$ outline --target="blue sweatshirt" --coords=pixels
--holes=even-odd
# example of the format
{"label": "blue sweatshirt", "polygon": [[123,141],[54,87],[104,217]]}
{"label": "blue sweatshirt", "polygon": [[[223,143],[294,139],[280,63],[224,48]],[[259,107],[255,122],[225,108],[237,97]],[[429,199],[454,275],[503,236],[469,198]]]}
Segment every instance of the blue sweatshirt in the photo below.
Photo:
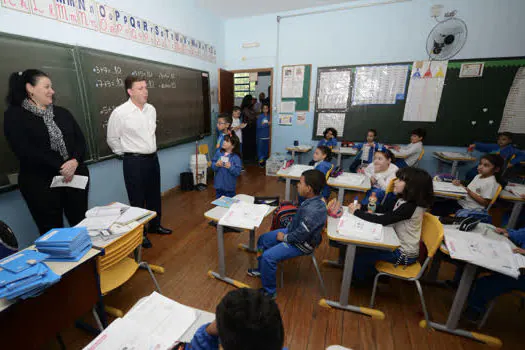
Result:
{"label": "blue sweatshirt", "polygon": [[307,254],[313,252],[314,248],[320,244],[322,240],[321,232],[326,223],[327,217],[327,210],[326,205],[321,196],[317,196],[304,200],[300,205],[297,212],[287,227],[287,234],[284,235],[284,242],[295,245],[298,249]]}
{"label": "blue sweatshirt", "polygon": [[[211,335],[206,332],[206,329],[209,323],[200,327],[197,331],[192,339],[191,343],[189,345],[188,350],[219,350],[219,339],[217,336]],[[283,350],[287,350],[285,347]]]}
{"label": "blue sweatshirt", "polygon": [[496,144],[482,143],[475,143],[475,149],[482,152],[489,153],[496,153],[500,155],[504,160],[509,160],[514,154],[517,157],[511,161],[511,164],[518,164],[520,161],[520,151],[511,144],[501,148]]}
{"label": "blue sweatshirt", "polygon": [[524,228],[518,229],[509,229],[508,231],[509,239],[513,242],[519,247],[525,249],[525,226]]}
{"label": "blue sweatshirt", "polygon": [[[380,147],[379,143],[374,141],[374,145],[373,149],[370,149],[370,151],[368,154],[368,159],[365,161],[368,163],[372,163],[375,151],[379,149]],[[362,153],[362,149],[365,144],[367,144],[367,142],[362,142],[364,143],[359,143],[354,145],[354,148],[358,149],[359,151],[355,158],[356,160],[360,160],[361,158]]]}
{"label": "blue sweatshirt", "polygon": [[[321,171],[322,173],[326,175],[328,171],[329,171],[333,168],[333,164],[327,161],[321,161],[319,162],[314,164],[314,169]],[[330,189],[328,185],[325,185],[324,189],[323,187],[322,195],[324,198],[328,198],[330,194]]]}
{"label": "blue sweatshirt", "polygon": [[270,135],[269,115],[265,115],[262,113],[258,116],[256,124],[256,135],[257,139],[269,139]]}
{"label": "blue sweatshirt", "polygon": [[331,149],[337,146],[337,139],[334,137],[329,140],[327,140],[324,138],[320,140],[317,146],[317,147],[322,146],[326,146],[330,148]]}
{"label": "blue sweatshirt", "polygon": [[228,169],[224,167],[217,167],[216,165],[217,161],[222,157],[220,156],[225,156],[225,152],[222,149],[221,151],[216,152],[212,160],[212,168],[215,173],[214,185],[215,189],[226,191],[235,191],[236,185],[236,178],[240,175],[242,168],[242,163],[240,158],[237,154],[233,153],[227,155],[232,166]]}

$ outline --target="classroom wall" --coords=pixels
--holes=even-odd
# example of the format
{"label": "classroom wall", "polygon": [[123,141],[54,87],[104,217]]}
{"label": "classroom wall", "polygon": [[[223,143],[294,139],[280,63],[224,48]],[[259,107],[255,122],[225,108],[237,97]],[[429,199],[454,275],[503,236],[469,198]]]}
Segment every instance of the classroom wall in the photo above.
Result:
{"label": "classroom wall", "polygon": [[[127,40],[84,29],[41,17],[21,13],[0,7],[0,32],[9,33],[73,45],[77,45],[193,68],[210,72],[210,85],[212,93],[212,111],[217,112],[217,70],[222,64],[224,56],[224,25],[222,20],[207,12],[195,7],[194,1],[182,0],[158,0],[154,2],[135,0],[107,0],[106,4],[184,33],[217,46],[217,60],[215,64],[173,52],[140,44]],[[91,185],[89,196],[89,206],[101,205],[114,201],[128,202],[123,179],[121,161],[114,159],[90,165]],[[0,218],[12,227],[21,246],[24,247],[32,243],[38,235],[38,231],[18,190],[0,195]],[[159,154],[161,169],[161,190],[165,191],[179,185],[179,173],[189,170],[189,157],[195,150],[195,143],[190,143],[162,150]],[[213,136],[201,141],[212,144]]]}
{"label": "classroom wall", "polygon": [[[297,140],[303,143],[311,143],[313,126],[313,100],[315,96],[317,67],[420,60],[427,59],[426,44],[427,35],[436,23],[430,16],[432,4],[443,4],[445,11],[458,10],[457,16],[465,21],[468,27],[468,39],[461,52],[454,58],[459,59],[486,57],[525,56],[524,38],[525,26],[522,16],[525,11],[525,0],[413,0],[408,2],[360,8],[343,11],[281,19],[279,39],[278,70],[276,61],[277,42],[277,16],[307,12],[307,10],[229,20],[225,21],[225,69],[250,69],[274,66],[274,99],[280,102],[280,66],[290,64],[312,64],[311,104],[305,126],[279,126],[276,122],[272,126],[272,152],[284,152],[286,146]],[[464,151],[464,148],[428,146],[421,166],[431,172],[437,171],[437,163],[432,157],[432,152],[437,150]],[[346,4],[311,9],[317,11],[339,8],[343,6],[369,4],[379,1],[352,1]],[[241,45],[246,42],[260,42],[260,47],[243,50]]]}

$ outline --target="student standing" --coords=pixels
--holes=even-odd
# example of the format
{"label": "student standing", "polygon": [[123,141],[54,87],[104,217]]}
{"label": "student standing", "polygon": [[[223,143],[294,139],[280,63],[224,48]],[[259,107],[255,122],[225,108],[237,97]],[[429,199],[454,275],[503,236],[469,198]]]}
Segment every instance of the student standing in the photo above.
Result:
{"label": "student standing", "polygon": [[271,125],[269,113],[269,107],[266,103],[262,107],[262,113],[258,116],[257,121],[257,128],[256,132],[257,144],[258,162],[260,167],[264,167],[266,161],[268,157],[269,150],[270,132],[270,127]]}
{"label": "student standing", "polygon": [[[107,142],[113,152],[119,155],[123,155],[123,166],[124,178],[130,205],[154,211],[158,214],[148,225],[148,233],[171,234],[171,230],[161,226],[160,166],[158,161],[156,139],[155,133],[157,120],[155,107],[147,103],[148,97],[146,78],[130,75],[125,80],[125,90],[129,99],[114,110],[111,115],[108,123]],[[148,247],[152,245],[145,235],[144,247]]]}
{"label": "student standing", "polygon": [[240,152],[242,156],[242,129],[244,129],[245,128],[247,124],[242,122],[241,117],[241,111],[240,107],[236,106],[234,106],[232,110],[232,122],[231,127],[232,129],[235,133],[239,140],[240,144]]}
{"label": "student standing", "polygon": [[232,197],[236,196],[236,184],[237,178],[240,174],[242,169],[242,163],[240,158],[239,149],[240,143],[236,135],[230,131],[224,138],[223,144],[221,150],[217,152],[212,160],[212,168],[215,173],[214,182],[214,186],[216,190],[216,198],[220,198],[221,196]]}
{"label": "student standing", "polygon": [[68,110],[53,104],[54,91],[51,80],[46,73],[35,69],[29,69],[23,72],[16,72],[11,75],[9,81],[9,92],[6,99],[8,107],[4,114],[4,133],[9,145],[20,162],[20,168],[18,180],[20,191],[41,234],[45,233],[53,228],[63,227],[63,215],[65,214],[71,227],[77,224],[84,218],[87,207],[89,185],[84,189],[66,187],[50,188],[53,176],[63,176],[65,182],[70,182],[75,175],[89,176],[89,172],[84,163],[86,155],[86,142],[81,130],[74,118]]}
{"label": "student standing", "polygon": [[217,136],[216,149],[215,153],[219,153],[223,147],[224,137],[229,134],[232,123],[232,117],[226,113],[225,113],[218,115],[217,124],[217,132],[218,132]]}

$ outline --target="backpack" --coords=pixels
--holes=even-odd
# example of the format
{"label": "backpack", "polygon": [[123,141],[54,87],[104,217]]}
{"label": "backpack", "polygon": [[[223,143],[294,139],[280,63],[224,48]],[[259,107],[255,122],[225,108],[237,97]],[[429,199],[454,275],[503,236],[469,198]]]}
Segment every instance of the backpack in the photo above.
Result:
{"label": "backpack", "polygon": [[272,220],[271,231],[283,228],[286,228],[296,214],[298,210],[298,206],[292,202],[284,201],[279,204],[273,215]]}
{"label": "backpack", "polygon": [[474,218],[479,220],[479,222],[491,224],[492,222],[492,218],[491,216],[486,209],[459,209],[455,214],[456,218]]}

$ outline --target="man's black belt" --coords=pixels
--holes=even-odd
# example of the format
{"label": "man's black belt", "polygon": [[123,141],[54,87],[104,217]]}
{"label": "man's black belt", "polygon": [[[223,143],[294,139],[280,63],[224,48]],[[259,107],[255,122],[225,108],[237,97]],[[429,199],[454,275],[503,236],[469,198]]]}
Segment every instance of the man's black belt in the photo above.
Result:
{"label": "man's black belt", "polygon": [[127,152],[123,154],[125,155],[123,156],[128,157],[135,157],[150,158],[154,157],[158,154],[156,152],[148,154],[136,153],[127,153]]}

